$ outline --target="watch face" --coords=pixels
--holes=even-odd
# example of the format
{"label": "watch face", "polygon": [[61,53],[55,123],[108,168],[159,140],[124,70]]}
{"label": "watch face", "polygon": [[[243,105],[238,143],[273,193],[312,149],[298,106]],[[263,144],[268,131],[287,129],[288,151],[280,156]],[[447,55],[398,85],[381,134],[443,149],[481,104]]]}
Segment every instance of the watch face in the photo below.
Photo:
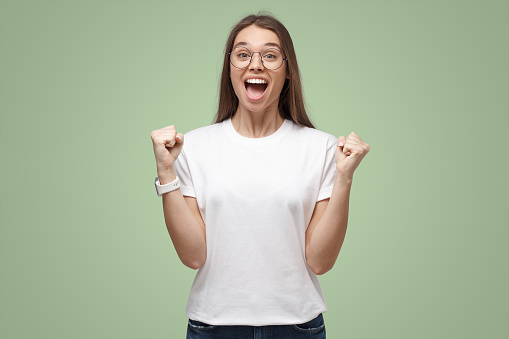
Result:
{"label": "watch face", "polygon": [[161,193],[159,191],[159,180],[160,179],[156,178],[155,183],[156,192],[158,196],[161,196]]}

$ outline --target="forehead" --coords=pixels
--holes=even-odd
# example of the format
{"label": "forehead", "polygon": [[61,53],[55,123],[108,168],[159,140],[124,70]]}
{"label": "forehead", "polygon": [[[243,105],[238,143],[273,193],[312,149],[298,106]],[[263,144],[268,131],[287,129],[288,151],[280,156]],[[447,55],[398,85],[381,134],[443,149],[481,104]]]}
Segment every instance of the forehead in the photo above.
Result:
{"label": "forehead", "polygon": [[234,46],[240,43],[244,43],[251,47],[260,48],[266,47],[268,45],[277,44],[276,47],[280,47],[280,41],[277,35],[272,31],[268,29],[258,27],[254,25],[251,25],[241,30],[237,35],[234,41]]}

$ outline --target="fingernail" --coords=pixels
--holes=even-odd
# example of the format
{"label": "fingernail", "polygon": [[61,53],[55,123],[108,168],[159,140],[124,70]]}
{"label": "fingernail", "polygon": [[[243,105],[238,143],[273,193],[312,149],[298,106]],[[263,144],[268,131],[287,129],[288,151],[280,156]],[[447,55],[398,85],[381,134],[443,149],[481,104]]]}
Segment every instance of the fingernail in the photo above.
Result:
{"label": "fingernail", "polygon": [[342,147],[343,146],[343,142],[341,140],[338,144],[338,146]]}

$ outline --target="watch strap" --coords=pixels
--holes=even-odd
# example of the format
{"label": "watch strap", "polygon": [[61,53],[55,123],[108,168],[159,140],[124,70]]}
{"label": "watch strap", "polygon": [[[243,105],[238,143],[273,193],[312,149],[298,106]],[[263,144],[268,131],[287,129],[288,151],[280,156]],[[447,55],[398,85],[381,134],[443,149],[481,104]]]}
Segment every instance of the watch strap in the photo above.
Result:
{"label": "watch strap", "polygon": [[156,190],[158,196],[162,196],[162,194],[170,192],[179,188],[180,188],[180,180],[178,176],[177,176],[175,180],[169,183],[162,185],[160,184],[159,179],[157,176],[154,181]]}

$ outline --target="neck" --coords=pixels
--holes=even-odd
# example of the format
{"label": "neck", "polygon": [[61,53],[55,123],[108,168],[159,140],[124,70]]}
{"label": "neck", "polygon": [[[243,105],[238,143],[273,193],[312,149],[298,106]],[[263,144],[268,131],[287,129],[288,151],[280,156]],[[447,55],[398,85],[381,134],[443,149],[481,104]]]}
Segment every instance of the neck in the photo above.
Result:
{"label": "neck", "polygon": [[250,111],[239,105],[239,107],[234,115],[231,119],[233,126],[240,135],[251,138],[259,138],[268,136],[276,132],[284,122],[284,120],[279,113],[278,108],[272,109],[268,108],[264,110],[255,112]]}
{"label": "neck", "polygon": [[263,110],[254,112],[247,109],[244,106],[240,105],[232,118],[232,124],[240,135],[249,138],[262,138],[270,135],[277,131],[283,124],[284,120],[279,113],[278,105],[271,105]]}

